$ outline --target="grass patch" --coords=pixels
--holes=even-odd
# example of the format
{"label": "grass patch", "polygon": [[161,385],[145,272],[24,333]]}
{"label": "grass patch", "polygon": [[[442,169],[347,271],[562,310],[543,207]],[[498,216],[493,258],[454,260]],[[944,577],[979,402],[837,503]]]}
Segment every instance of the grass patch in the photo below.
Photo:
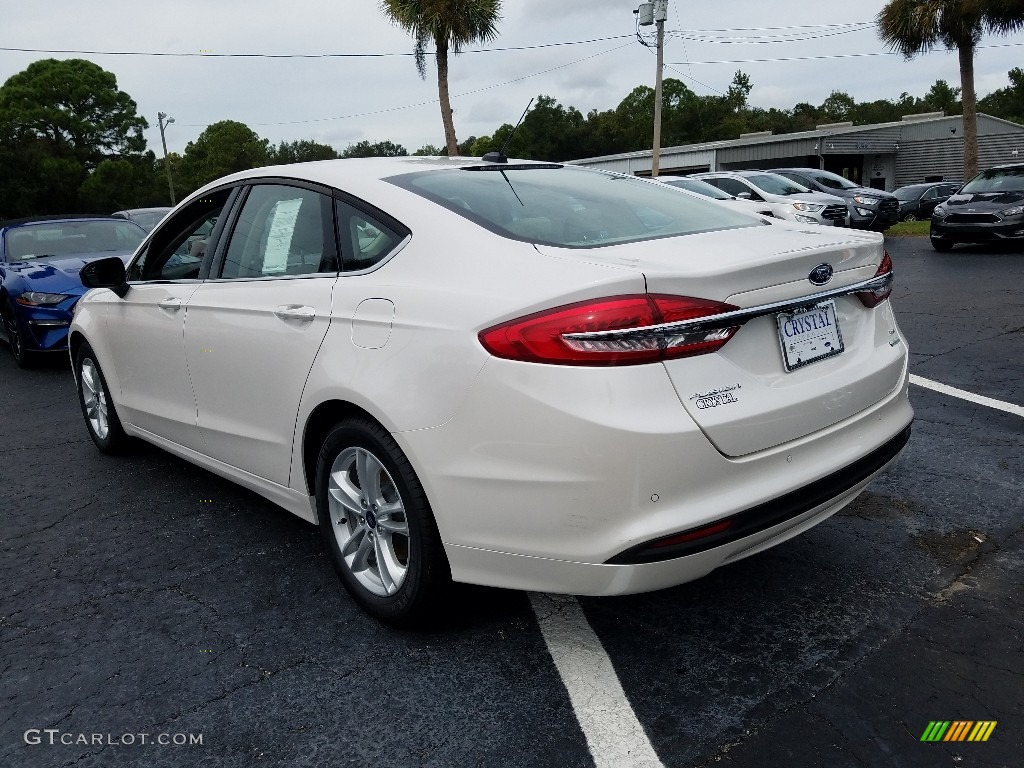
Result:
{"label": "grass patch", "polygon": [[891,236],[925,236],[929,235],[930,223],[929,219],[923,221],[899,222],[887,229],[884,234]]}

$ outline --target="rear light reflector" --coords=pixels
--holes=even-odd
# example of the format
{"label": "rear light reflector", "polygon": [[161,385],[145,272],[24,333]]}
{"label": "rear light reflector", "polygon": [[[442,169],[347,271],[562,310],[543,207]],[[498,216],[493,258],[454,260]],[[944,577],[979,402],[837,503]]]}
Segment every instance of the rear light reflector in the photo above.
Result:
{"label": "rear light reflector", "polygon": [[733,305],[704,299],[654,294],[638,294],[580,302],[532,314],[480,331],[480,343],[494,356],[512,360],[553,364],[610,366],[639,364],[712,352],[722,347],[736,332],[737,327],[708,329],[690,328],[685,329],[657,328],[662,325],[724,313],[736,309]]}
{"label": "rear light reflector", "polygon": [[893,285],[893,264],[890,256],[887,251],[883,251],[883,259],[875,275],[876,278],[889,276],[889,278],[882,287],[874,291],[870,291],[858,292],[856,295],[864,305],[869,308],[873,308],[889,297],[892,291]]}
{"label": "rear light reflector", "polygon": [[708,537],[726,530],[732,526],[732,520],[726,520],[715,524],[659,539],[647,545],[647,549],[659,549]]}

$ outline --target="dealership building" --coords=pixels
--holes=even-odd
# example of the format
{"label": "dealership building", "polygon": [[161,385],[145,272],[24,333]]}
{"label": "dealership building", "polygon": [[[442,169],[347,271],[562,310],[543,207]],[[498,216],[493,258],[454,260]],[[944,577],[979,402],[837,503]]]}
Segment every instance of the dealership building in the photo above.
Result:
{"label": "dealership building", "polygon": [[[780,167],[812,167],[832,171],[863,185],[888,191],[912,183],[963,179],[963,120],[961,116],[944,116],[941,112],[906,116],[898,122],[856,126],[849,122],[820,125],[812,131],[776,135],[768,132],[741,135],[738,139],[664,148],[660,154],[660,175],[681,175],[712,170],[764,169]],[[978,168],[1024,160],[1024,125],[978,113]],[[639,176],[651,176],[652,152],[647,150],[573,161],[579,165]]]}

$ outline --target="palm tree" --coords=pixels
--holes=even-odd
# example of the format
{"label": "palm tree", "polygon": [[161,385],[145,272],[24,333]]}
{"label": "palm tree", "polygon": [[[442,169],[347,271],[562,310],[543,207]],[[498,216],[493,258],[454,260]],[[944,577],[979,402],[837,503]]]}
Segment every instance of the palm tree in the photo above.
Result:
{"label": "palm tree", "polygon": [[940,44],[949,50],[957,49],[959,60],[964,130],[964,179],[971,179],[977,172],[977,107],[974,83],[974,58],[976,46],[985,33],[1007,34],[1024,28],[1024,4],[1018,0],[890,0],[877,15],[879,35],[891,50],[899,52],[907,59],[932,50]]}
{"label": "palm tree", "polygon": [[501,0],[382,0],[381,9],[392,21],[415,37],[414,57],[420,77],[426,78],[426,46],[432,42],[435,48],[439,97],[448,155],[458,155],[458,145],[454,127],[448,87],[448,52],[458,54],[463,47],[473,42],[486,43],[497,36],[497,23],[500,19]]}

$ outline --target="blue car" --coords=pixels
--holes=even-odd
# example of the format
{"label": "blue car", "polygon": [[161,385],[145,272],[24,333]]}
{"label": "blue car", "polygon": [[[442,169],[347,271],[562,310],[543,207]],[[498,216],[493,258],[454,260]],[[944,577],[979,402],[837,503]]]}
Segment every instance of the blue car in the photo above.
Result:
{"label": "blue car", "polygon": [[74,305],[86,291],[77,275],[84,265],[96,259],[119,255],[126,263],[146,235],[145,230],[133,222],[109,217],[38,217],[0,222],[0,333],[6,340],[19,367],[29,367],[42,353],[66,351],[68,330]]}

